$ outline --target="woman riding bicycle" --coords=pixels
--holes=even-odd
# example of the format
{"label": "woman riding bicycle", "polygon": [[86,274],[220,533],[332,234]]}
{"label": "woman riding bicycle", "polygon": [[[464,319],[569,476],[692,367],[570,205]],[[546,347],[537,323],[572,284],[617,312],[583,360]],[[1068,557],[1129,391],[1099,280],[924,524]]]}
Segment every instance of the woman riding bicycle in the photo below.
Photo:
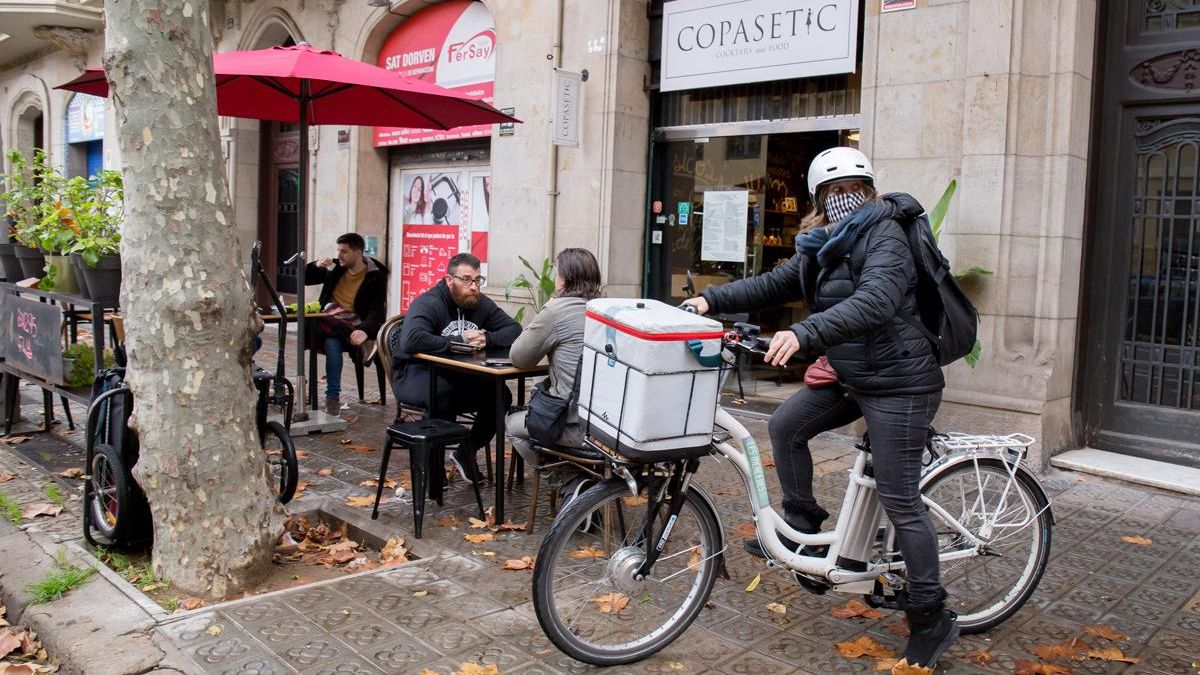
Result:
{"label": "woman riding bicycle", "polygon": [[[940,404],[944,378],[932,345],[906,318],[918,313],[915,286],[918,275],[903,226],[924,211],[912,196],[900,193],[878,196],[870,160],[855,148],[837,147],[819,153],[809,167],[808,184],[813,206],[802,222],[795,253],[788,262],[763,275],[708,288],[688,302],[700,312],[737,312],[768,308],[802,297],[814,311],[808,318],[774,335],[764,360],[780,366],[795,354],[812,357],[824,354],[837,374],[837,383],[821,388],[803,388],[782,404],[769,421],[769,433],[782,490],[785,522],[802,533],[817,533],[828,514],[814,499],[812,489],[813,467],[807,442],[818,434],[866,418],[879,499],[893,525],[907,571],[907,615],[912,633],[904,655],[910,664],[931,667],[959,635],[954,613],[944,608],[946,594],[940,583],[936,534],[920,496],[919,482],[930,425]],[[756,540],[746,544],[749,552],[765,557]]]}

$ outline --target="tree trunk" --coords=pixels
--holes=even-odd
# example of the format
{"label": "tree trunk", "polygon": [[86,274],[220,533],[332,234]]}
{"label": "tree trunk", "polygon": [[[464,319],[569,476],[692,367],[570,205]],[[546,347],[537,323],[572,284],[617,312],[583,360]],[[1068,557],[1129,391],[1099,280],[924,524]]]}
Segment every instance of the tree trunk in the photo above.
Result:
{"label": "tree trunk", "polygon": [[255,395],[249,375],[250,343],[262,325],[254,310],[244,262],[248,254],[238,249],[224,163],[219,142],[207,0],[106,0],[106,70],[115,107],[126,193],[122,251],[123,279],[121,302],[126,319],[129,366],[127,378],[135,399],[133,422],[139,434],[141,457],[134,471],[151,505],[155,533],[153,562],[156,573],[184,592],[211,598],[227,597],[257,582],[268,572],[276,536],[281,532],[283,512],[269,487],[255,428]]}

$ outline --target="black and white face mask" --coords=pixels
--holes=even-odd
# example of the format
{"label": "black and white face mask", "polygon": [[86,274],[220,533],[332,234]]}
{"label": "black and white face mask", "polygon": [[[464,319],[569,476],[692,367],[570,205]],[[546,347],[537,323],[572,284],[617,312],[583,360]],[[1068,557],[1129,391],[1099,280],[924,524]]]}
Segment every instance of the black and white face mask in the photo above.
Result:
{"label": "black and white face mask", "polygon": [[825,197],[824,208],[827,220],[830,225],[838,223],[851,213],[866,201],[866,193],[860,192],[830,194]]}

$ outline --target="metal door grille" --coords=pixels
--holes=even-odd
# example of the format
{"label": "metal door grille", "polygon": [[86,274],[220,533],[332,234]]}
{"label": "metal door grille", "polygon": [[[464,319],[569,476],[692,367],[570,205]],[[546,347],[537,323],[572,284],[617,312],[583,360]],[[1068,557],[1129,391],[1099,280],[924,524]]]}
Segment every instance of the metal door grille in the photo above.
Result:
{"label": "metal door grille", "polygon": [[1134,190],[1131,252],[1126,321],[1120,356],[1121,375],[1117,400],[1188,410],[1200,410],[1200,252],[1200,118],[1140,119],[1135,133],[1137,177]]}
{"label": "metal door grille", "polygon": [[297,224],[299,200],[299,175],[297,169],[282,169],[277,172],[276,237],[276,283],[280,293],[297,293],[297,272],[295,263],[289,264],[285,262],[298,251]]}

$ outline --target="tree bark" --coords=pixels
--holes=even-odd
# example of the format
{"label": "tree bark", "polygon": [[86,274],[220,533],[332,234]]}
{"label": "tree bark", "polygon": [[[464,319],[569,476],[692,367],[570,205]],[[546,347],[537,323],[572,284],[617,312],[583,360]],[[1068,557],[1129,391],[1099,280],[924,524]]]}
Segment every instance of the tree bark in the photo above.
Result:
{"label": "tree bark", "polygon": [[207,0],[106,0],[106,69],[116,113],[126,197],[122,249],[123,284],[121,302],[127,325],[128,382],[136,400],[132,422],[139,434],[141,456],[134,472],[150,503],[155,533],[153,556],[154,570],[179,590],[209,598],[227,597],[259,581],[269,569],[275,540],[282,529],[283,511],[269,488],[254,421],[255,395],[249,374],[250,344],[263,325],[254,310],[244,262],[247,253],[239,250],[218,131]]}

